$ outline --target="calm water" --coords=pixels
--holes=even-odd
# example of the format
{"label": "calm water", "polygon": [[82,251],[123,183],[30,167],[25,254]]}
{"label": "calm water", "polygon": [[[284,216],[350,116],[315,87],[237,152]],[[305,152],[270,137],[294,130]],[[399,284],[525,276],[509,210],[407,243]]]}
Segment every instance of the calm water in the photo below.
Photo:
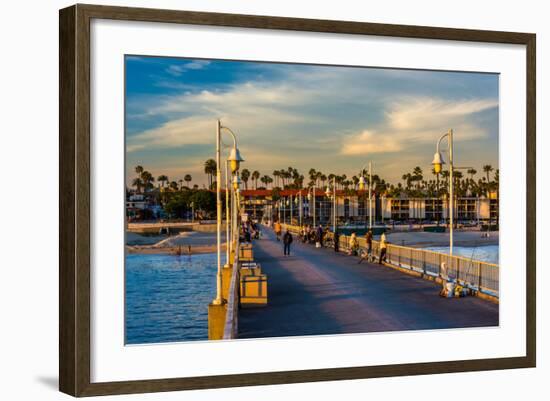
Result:
{"label": "calm water", "polygon": [[126,256],[126,312],[125,316],[126,344],[135,344],[199,340],[208,339],[207,316],[207,306],[215,296],[216,254],[201,254],[189,256],[131,254]]}
{"label": "calm water", "polygon": [[[485,246],[471,247],[463,247],[457,246],[453,247],[453,254],[471,259],[479,260],[491,263],[499,264],[499,245],[483,245]],[[435,251],[448,254],[449,250],[448,246],[443,247],[439,246],[437,247],[430,247],[424,248]]]}

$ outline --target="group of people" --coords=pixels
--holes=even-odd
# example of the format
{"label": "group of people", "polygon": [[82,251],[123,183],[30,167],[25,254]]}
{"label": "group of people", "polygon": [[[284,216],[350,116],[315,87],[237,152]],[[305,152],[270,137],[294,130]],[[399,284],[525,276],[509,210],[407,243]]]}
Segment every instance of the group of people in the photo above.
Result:
{"label": "group of people", "polygon": [[246,221],[241,224],[241,229],[240,236],[242,241],[250,243],[253,239],[259,239],[261,235],[261,233],[260,226],[256,223],[252,221]]}
{"label": "group of people", "polygon": [[305,243],[316,244],[317,247],[323,247],[326,236],[329,231],[328,227],[324,227],[324,229],[322,225],[315,227],[309,225],[301,227],[299,235],[302,242]]}
{"label": "group of people", "polygon": [[[365,234],[366,251],[362,252],[360,250],[359,241],[357,235],[353,232],[350,237],[349,243],[348,254],[354,256],[359,256],[361,257],[358,263],[360,263],[365,260],[372,262],[376,260],[375,256],[373,254],[373,235],[372,230],[368,230]],[[380,238],[379,245],[380,255],[379,253],[378,263],[381,264],[387,261],[387,242],[385,233],[382,233]],[[340,252],[339,246],[340,240],[340,235],[337,231],[334,235],[334,248],[335,252]]]}
{"label": "group of people", "polygon": [[[314,227],[307,225],[300,228],[298,236],[303,243],[307,243],[314,244],[318,248],[325,246],[325,240],[330,229],[321,225]],[[372,230],[368,230],[365,235],[366,249],[365,253],[360,253],[359,241],[356,233],[351,233],[349,245],[348,254],[355,256],[361,256],[360,263],[365,259],[372,261],[376,260],[372,252],[373,238]],[[293,241],[293,237],[288,228],[282,236],[282,225],[277,221],[272,225],[278,242],[283,241],[284,255],[286,256],[290,255],[290,247]],[[379,246],[380,252],[378,262],[381,264],[386,261],[387,253],[387,242],[385,234],[383,232],[380,237]],[[332,237],[334,252],[340,252],[340,235],[337,230]]]}

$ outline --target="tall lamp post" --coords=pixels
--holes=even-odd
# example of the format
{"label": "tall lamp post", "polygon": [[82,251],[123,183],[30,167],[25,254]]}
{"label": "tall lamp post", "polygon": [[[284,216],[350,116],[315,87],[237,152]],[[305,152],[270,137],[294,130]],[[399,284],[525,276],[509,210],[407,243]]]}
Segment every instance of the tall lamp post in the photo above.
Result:
{"label": "tall lamp post", "polygon": [[299,208],[299,214],[298,218],[299,222],[299,226],[302,227],[303,221],[302,222],[303,213],[302,190],[303,189],[300,189],[298,195],[299,196],[295,198],[295,201]]}
{"label": "tall lamp post", "polygon": [[221,186],[221,169],[220,165],[221,161],[221,134],[224,129],[228,131],[232,135],[233,141],[233,148],[232,148],[228,159],[232,173],[236,173],[238,171],[240,164],[244,160],[241,156],[237,146],[237,142],[235,134],[227,127],[222,126],[220,120],[217,120],[216,133],[216,198],[217,220],[217,278],[216,282],[217,286],[216,298],[211,302],[215,305],[220,305],[223,303],[222,294],[222,276],[221,253],[221,237],[222,215]]}
{"label": "tall lamp post", "polygon": [[[372,164],[370,161],[368,164],[368,170],[369,178],[368,182],[369,210],[369,230],[373,229],[372,228],[373,223],[372,208]],[[359,181],[359,186],[360,190],[364,190],[365,183],[364,172],[366,166],[367,168],[366,164],[361,170],[361,175]]]}
{"label": "tall lamp post", "polygon": [[337,212],[337,206],[336,185],[336,178],[333,178],[333,192],[331,192],[330,188],[328,185],[325,193],[329,200],[332,195],[333,205],[333,232],[336,232]]}
{"label": "tall lamp post", "polygon": [[308,214],[311,213],[311,206],[313,202],[313,227],[316,227],[316,201],[315,197],[316,187],[315,183],[311,189],[311,192],[308,191],[308,196],[307,194],[308,202]]}
{"label": "tall lamp post", "polygon": [[232,215],[231,211],[232,209],[233,203],[230,199],[230,188],[229,175],[228,173],[230,161],[228,159],[225,164],[225,203],[226,225],[226,266],[229,267],[230,259],[230,255],[232,246],[232,242],[230,238],[231,222]]}
{"label": "tall lamp post", "polygon": [[232,216],[233,239],[237,238],[239,234],[239,225],[237,221],[238,219],[238,211],[240,207],[240,190],[241,180],[238,174],[234,173],[232,185],[233,185],[233,207]]}
{"label": "tall lamp post", "polygon": [[443,163],[444,165],[445,163],[440,152],[440,144],[443,139],[447,137],[449,160],[449,210],[450,232],[449,254],[453,256],[453,241],[454,219],[454,183],[453,174],[454,170],[453,161],[453,130],[449,128],[448,132],[441,136],[437,142],[436,151],[432,164],[437,175],[441,172]]}
{"label": "tall lamp post", "polygon": [[289,199],[290,209],[290,215],[289,224],[292,225],[293,213],[293,197],[291,192]]}

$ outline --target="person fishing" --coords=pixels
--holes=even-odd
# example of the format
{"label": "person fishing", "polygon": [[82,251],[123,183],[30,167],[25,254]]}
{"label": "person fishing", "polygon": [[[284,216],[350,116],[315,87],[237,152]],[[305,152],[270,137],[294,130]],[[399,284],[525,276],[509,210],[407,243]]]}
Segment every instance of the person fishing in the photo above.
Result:
{"label": "person fishing", "polygon": [[351,235],[350,240],[350,255],[356,256],[358,254],[359,244],[358,239],[355,232],[354,231]]}
{"label": "person fishing", "polygon": [[337,254],[339,251],[339,241],[340,235],[337,230],[334,233],[333,240],[334,238],[334,250]]}
{"label": "person fishing", "polygon": [[387,245],[385,233],[382,233],[380,240],[380,251],[379,264],[381,264],[384,262],[386,262],[387,250]]}
{"label": "person fishing", "polygon": [[373,261],[372,250],[372,240],[373,236],[372,234],[372,230],[368,230],[366,234],[365,235],[366,249],[366,253],[362,253],[361,258],[358,263],[360,263],[366,258],[368,262],[372,262]]}

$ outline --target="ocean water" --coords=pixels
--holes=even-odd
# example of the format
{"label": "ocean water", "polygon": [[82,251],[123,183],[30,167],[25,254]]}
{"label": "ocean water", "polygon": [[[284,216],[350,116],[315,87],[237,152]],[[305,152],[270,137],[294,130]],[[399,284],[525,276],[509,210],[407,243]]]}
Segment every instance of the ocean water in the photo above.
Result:
{"label": "ocean water", "polygon": [[126,344],[138,344],[201,340],[208,340],[208,305],[216,295],[216,254],[200,254],[188,256],[128,254],[126,258],[125,285],[125,336]]}
{"label": "ocean water", "polygon": [[[453,254],[471,259],[497,264],[499,263],[499,245],[483,245],[485,246],[471,247],[467,247],[457,246],[453,247]],[[440,247],[442,246],[434,246],[436,247],[431,247],[423,248],[430,250],[447,254],[449,253],[449,246]]]}

